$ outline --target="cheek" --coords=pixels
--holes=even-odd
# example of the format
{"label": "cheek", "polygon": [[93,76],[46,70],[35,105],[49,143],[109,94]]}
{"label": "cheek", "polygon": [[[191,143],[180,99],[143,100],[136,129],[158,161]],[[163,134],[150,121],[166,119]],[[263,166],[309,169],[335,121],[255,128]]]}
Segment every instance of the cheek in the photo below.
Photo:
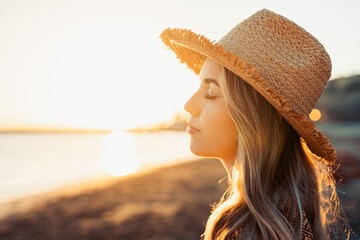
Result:
{"label": "cheek", "polygon": [[218,157],[222,157],[235,154],[237,149],[237,132],[236,127],[226,109],[223,108],[226,106],[220,106],[222,107],[209,109],[209,111],[203,111],[201,118],[201,122],[202,130],[197,138],[192,139],[192,149],[198,151],[201,155],[205,156]]}
{"label": "cheek", "polygon": [[205,131],[209,130],[209,134],[214,135],[221,137],[227,138],[232,135],[233,137],[236,132],[236,128],[234,123],[230,116],[228,111],[224,102],[222,102],[217,108],[213,108],[207,112],[209,114],[204,115],[203,124],[204,122],[205,127]]}
{"label": "cheek", "polygon": [[228,112],[224,110],[220,111],[217,116],[213,121],[209,122],[209,124],[208,129],[204,129],[210,131],[204,133],[209,135],[210,139],[214,145],[215,145],[219,148],[225,150],[226,148],[230,148],[234,146],[234,142],[237,142],[237,132],[236,127]]}

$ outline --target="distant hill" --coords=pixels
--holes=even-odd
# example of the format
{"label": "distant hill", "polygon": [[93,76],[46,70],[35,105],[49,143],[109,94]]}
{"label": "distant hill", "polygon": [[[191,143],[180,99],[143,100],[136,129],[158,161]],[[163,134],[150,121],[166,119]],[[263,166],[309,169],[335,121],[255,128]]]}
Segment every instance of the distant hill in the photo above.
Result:
{"label": "distant hill", "polygon": [[336,79],[329,81],[322,96],[320,98],[318,102],[315,107],[321,111],[322,116],[319,122],[330,121],[360,121],[360,75],[355,75],[350,77]]}
{"label": "distant hill", "polygon": [[186,113],[187,112],[182,111],[182,112],[179,111],[172,116],[172,118],[167,121],[158,123],[151,125],[145,126],[141,126],[134,129],[129,129],[126,131],[131,132],[141,132],[160,131],[164,130],[166,131],[170,130],[171,131],[185,131],[187,126],[187,122],[186,122],[188,117]]}

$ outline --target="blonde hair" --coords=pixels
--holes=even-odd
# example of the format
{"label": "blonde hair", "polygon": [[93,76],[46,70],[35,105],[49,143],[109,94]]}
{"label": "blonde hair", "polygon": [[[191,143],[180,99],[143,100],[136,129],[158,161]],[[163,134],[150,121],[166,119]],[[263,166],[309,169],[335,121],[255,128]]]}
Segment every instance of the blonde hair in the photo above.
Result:
{"label": "blonde hair", "polygon": [[[231,239],[236,229],[246,225],[241,234],[240,239],[300,239],[303,219],[301,213],[305,210],[315,238],[321,240],[337,234],[338,221],[343,219],[346,225],[346,218],[340,217],[343,212],[340,206],[331,169],[322,159],[312,154],[300,136],[267,100],[252,87],[238,76],[223,66],[219,81],[229,113],[237,128],[238,134],[238,148],[233,169],[228,179],[229,186],[221,198],[219,203],[214,204],[204,232],[201,236],[206,240],[214,240]],[[290,207],[290,214],[286,217],[281,211],[288,203]],[[295,225],[290,224],[295,213]]]}

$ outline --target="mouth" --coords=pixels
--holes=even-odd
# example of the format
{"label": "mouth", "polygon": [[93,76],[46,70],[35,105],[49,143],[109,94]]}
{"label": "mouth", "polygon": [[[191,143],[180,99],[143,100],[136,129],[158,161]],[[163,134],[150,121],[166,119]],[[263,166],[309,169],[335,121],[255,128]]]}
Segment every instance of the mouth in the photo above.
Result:
{"label": "mouth", "polygon": [[194,130],[199,131],[200,131],[200,130],[190,125],[187,125],[190,127]]}
{"label": "mouth", "polygon": [[192,128],[194,130],[200,131],[200,130],[191,125],[190,122],[187,122],[188,127]]}
{"label": "mouth", "polygon": [[188,123],[188,125],[186,129],[187,132],[191,134],[191,133],[195,133],[200,131],[200,130],[194,127]]}

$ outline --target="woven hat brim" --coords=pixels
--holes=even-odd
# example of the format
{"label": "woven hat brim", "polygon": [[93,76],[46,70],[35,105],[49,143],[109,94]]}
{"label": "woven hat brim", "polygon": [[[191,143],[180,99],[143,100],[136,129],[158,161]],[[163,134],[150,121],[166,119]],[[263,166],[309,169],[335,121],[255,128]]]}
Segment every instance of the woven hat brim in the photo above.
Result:
{"label": "woven hat brim", "polygon": [[210,40],[203,35],[197,34],[187,29],[180,29],[176,28],[172,29],[168,28],[163,31],[159,37],[164,42],[166,46],[174,52],[181,63],[185,63],[189,69],[193,70],[196,75],[199,75],[204,62],[207,57],[221,64],[239,76],[258,91],[266,100],[270,102],[289,123],[300,135],[302,144],[309,153],[315,154],[330,163],[335,162],[337,157],[336,151],[328,138],[320,131],[309,117],[299,112],[292,108],[290,103],[269,84],[264,78],[260,76],[259,71],[252,65],[245,60],[231,52],[225,50],[223,46]]}

